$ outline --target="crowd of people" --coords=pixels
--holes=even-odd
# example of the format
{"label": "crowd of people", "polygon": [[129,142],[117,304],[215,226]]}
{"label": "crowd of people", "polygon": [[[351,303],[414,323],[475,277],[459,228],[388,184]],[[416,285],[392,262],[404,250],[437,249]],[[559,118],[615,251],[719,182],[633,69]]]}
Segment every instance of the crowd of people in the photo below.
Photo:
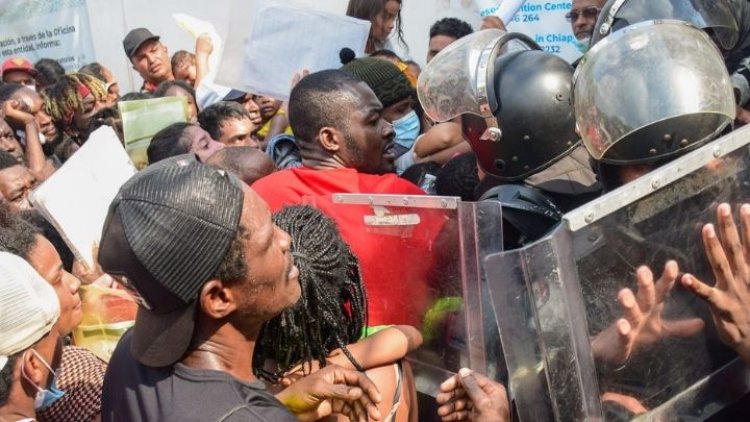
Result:
{"label": "crowd of people", "polygon": [[[435,214],[378,232],[362,222],[381,215],[371,207],[341,209],[330,197],[338,193],[460,197],[464,201],[498,201],[503,206],[503,246],[509,250],[529,245],[554,229],[565,214],[749,122],[746,106],[750,95],[750,50],[750,3],[743,0],[716,0],[715,8],[697,8],[685,0],[636,1],[574,0],[566,16],[584,58],[572,65],[543,50],[522,35],[509,33],[499,18],[488,16],[476,31],[466,22],[447,16],[430,27],[425,69],[393,52],[392,40],[404,45],[400,0],[350,0],[346,14],[372,22],[363,58],[348,49],[340,50],[341,68],[295,75],[287,102],[215,84],[209,59],[214,50],[209,35],[198,36],[194,51],[170,51],[157,34],[146,28],[132,28],[122,41],[124,53],[144,81],[137,92],[124,93],[106,64],[91,63],[69,73],[55,60],[14,57],[3,62],[0,103],[0,421],[166,421],[317,420],[332,417],[355,420],[413,421],[422,419],[511,421],[511,404],[502,382],[465,368],[441,383],[436,415],[419,415],[415,379],[406,357],[421,347],[431,278],[456,248],[444,246],[443,233],[457,229]],[[682,38],[717,51],[704,58],[720,71],[719,119],[678,120],[667,138],[639,132],[611,140],[603,104],[580,106],[587,69],[627,25],[659,19],[687,20],[686,9],[706,14]],[[716,223],[703,226],[702,241],[716,281],[681,273],[675,261],[668,261],[658,278],[646,265],[637,269],[635,287],[612,291],[613,321],[590,335],[593,360],[620,368],[666,336],[691,337],[707,328],[708,320],[666,321],[661,312],[677,284],[706,303],[719,338],[750,367],[750,204],[720,204],[716,209]],[[148,164],[121,187],[108,210],[93,269],[79,263],[59,232],[30,203],[33,189],[50,177],[102,126],[110,126],[121,140],[125,139],[118,103],[163,97],[185,97],[185,122],[166,124],[148,142]],[[81,285],[123,290],[138,304],[135,322],[106,359],[72,341],[71,333],[82,321]],[[636,415],[649,410],[638,401],[620,394],[604,395]],[[468,66],[472,51],[493,52],[494,66]],[[651,3],[672,3],[674,16],[665,16]],[[735,26],[712,26],[716,15],[730,20]],[[607,89],[622,93],[628,90],[607,79]],[[621,107],[631,106],[630,98],[618,98]],[[418,250],[420,259],[403,260]]]}

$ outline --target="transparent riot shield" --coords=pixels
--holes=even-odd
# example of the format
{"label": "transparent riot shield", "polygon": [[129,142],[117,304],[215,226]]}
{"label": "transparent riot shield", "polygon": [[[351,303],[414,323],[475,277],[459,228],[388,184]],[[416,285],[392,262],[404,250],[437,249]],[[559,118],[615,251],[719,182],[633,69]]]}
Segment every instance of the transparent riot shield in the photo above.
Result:
{"label": "transparent riot shield", "polygon": [[[486,286],[483,287],[479,253],[499,252],[502,247],[501,207],[496,203],[463,203],[456,198],[448,197],[335,194],[328,196],[304,198],[306,203],[321,210],[335,220],[344,238],[359,258],[369,303],[370,325],[407,324],[420,328],[424,341],[423,346],[409,358],[415,378],[418,392],[433,397],[439,392],[439,384],[465,366],[491,375],[503,370],[497,366],[502,362],[497,329],[486,329],[493,319]],[[429,420],[437,415],[424,414],[419,420]]]}
{"label": "transparent riot shield", "polygon": [[750,391],[750,373],[719,339],[706,304],[681,287],[679,280],[673,284],[658,282],[657,297],[651,313],[643,312],[644,320],[653,324],[639,327],[649,336],[641,336],[627,359],[619,354],[615,323],[625,314],[617,296],[630,289],[638,306],[639,289],[635,271],[644,264],[650,268],[657,283],[668,260],[676,260],[682,273],[691,273],[709,282],[715,279],[704,252],[700,231],[704,223],[715,223],[716,206],[725,201],[736,207],[750,200],[750,170],[749,161],[750,127],[732,133],[651,172],[630,183],[566,215],[561,226],[550,235],[524,249],[489,255],[483,261],[509,375],[509,389],[519,421],[640,420],[705,420]]}

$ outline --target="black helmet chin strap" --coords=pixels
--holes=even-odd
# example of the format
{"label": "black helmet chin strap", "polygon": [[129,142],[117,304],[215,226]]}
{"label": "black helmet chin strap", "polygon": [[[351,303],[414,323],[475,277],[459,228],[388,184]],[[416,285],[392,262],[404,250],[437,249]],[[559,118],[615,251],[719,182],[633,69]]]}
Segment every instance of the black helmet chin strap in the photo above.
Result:
{"label": "black helmet chin strap", "polygon": [[562,220],[563,212],[548,198],[535,188],[517,184],[501,184],[490,189],[481,196],[480,200],[498,201],[502,207],[502,217],[504,225],[503,240],[506,247],[511,249],[521,247],[538,239],[545,235]]}

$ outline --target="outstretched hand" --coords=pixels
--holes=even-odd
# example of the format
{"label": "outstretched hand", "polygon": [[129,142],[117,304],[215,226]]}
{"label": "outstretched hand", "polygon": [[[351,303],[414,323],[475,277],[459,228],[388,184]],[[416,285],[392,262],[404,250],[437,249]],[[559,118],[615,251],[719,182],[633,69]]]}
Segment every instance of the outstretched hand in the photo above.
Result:
{"label": "outstretched hand", "polygon": [[467,420],[501,422],[510,421],[509,405],[506,391],[502,384],[495,382],[476,372],[463,368],[454,376],[442,383],[440,387],[441,391],[436,398],[439,405],[438,414],[444,422],[462,421]]}
{"label": "outstretched hand", "polygon": [[381,395],[374,383],[362,373],[332,365],[326,367],[299,380],[276,395],[277,399],[281,402],[302,421],[314,421],[328,416],[332,414],[343,414],[353,421],[379,420],[381,416],[377,406],[381,399]]}
{"label": "outstretched hand", "polygon": [[708,303],[716,327],[721,340],[736,351],[747,365],[750,367],[750,272],[750,204],[743,204],[740,210],[742,233],[741,237],[733,219],[730,206],[726,203],[720,205],[717,210],[717,218],[721,239],[717,237],[714,225],[708,224],[703,227],[702,234],[705,251],[713,270],[716,281],[713,288],[689,274],[684,275],[682,279],[683,286]]}
{"label": "outstretched hand", "polygon": [[638,293],[634,295],[630,289],[624,289],[619,292],[618,299],[623,311],[623,317],[596,336],[592,342],[593,354],[597,361],[613,366],[625,365],[634,352],[645,349],[666,337],[688,337],[699,333],[704,327],[704,322],[698,318],[676,321],[668,321],[661,318],[665,302],[678,277],[679,269],[676,261],[668,261],[660,278],[655,283],[652,271],[644,265],[637,270]]}

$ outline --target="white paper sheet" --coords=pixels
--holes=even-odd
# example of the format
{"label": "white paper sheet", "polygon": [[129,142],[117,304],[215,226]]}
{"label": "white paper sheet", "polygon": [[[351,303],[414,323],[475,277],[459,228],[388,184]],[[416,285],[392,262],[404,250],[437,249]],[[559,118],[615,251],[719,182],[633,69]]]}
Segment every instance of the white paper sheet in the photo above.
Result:
{"label": "white paper sheet", "polygon": [[99,242],[105,220],[110,204],[123,184],[137,171],[112,128],[104,126],[91,134],[89,140],[59,169],[48,179],[35,189],[30,197],[32,204],[60,233],[77,258],[90,269],[94,266],[92,247]]}
{"label": "white paper sheet", "polygon": [[[257,3],[250,34],[231,31],[226,43],[222,67],[217,78],[217,82],[253,93],[266,95],[283,100],[288,99],[291,81],[294,74],[304,69],[314,72],[327,69],[334,69],[342,66],[339,57],[339,51],[345,47],[352,49],[358,56],[363,54],[371,22],[345,16],[306,9],[268,0],[264,0]],[[227,55],[242,55],[242,73],[225,68],[231,61],[226,60]],[[243,37],[243,45],[237,42],[236,37]],[[238,46],[243,46],[244,50],[240,51]]]}
{"label": "white paper sheet", "polygon": [[486,17],[492,15],[499,17],[506,25],[510,23],[514,16],[519,10],[526,0],[476,0],[481,17]]}

